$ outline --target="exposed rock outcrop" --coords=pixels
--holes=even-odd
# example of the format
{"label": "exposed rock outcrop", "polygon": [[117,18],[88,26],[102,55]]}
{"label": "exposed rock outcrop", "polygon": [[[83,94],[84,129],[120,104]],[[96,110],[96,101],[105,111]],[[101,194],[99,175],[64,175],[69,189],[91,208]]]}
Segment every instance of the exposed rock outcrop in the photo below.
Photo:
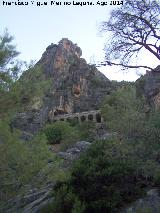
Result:
{"label": "exposed rock outcrop", "polygon": [[63,113],[72,113],[77,112],[86,111],[99,108],[99,104],[106,93],[110,93],[111,89],[111,84],[109,80],[93,66],[87,64],[85,60],[80,57],[82,53],[81,49],[78,46],[67,39],[62,39],[58,45],[50,45],[46,50],[38,64],[43,64],[44,69],[46,74],[53,79],[53,87],[50,92],[52,96],[51,101],[52,108],[50,113],[60,114]]}
{"label": "exposed rock outcrop", "polygon": [[92,144],[89,142],[84,141],[80,141],[76,143],[75,142],[74,146],[73,146],[65,151],[66,152],[59,152],[58,155],[59,156],[64,160],[64,166],[65,168],[70,167],[75,160],[79,158],[81,153],[86,151],[89,147]]}
{"label": "exposed rock outcrop", "polygon": [[152,71],[148,71],[145,75],[138,79],[136,83],[137,87],[137,90],[140,95],[144,95],[146,99],[146,102],[148,106],[146,106],[146,112],[150,110],[151,109],[156,109],[156,110],[160,108],[160,65],[159,65]]}
{"label": "exposed rock outcrop", "polygon": [[20,195],[15,198],[9,200],[6,205],[2,206],[1,209],[2,212],[9,213],[17,212],[22,213],[20,212],[26,213],[31,212],[38,213],[43,206],[53,200],[53,198],[51,198],[51,191],[53,190],[54,186],[54,184],[50,184],[40,189],[34,189],[29,191],[24,195]]}
{"label": "exposed rock outcrop", "polygon": [[[97,69],[95,66],[86,64],[85,59],[81,58],[82,52],[80,48],[69,40],[65,38],[60,41],[58,45],[54,44],[49,45],[36,66],[39,65],[43,68],[43,75],[45,75],[45,79],[51,79],[51,85],[48,91],[42,99],[43,100],[39,107],[33,110],[32,108],[26,112],[16,115],[16,118],[14,119],[13,126],[22,129],[23,131],[35,133],[51,116],[55,116],[60,114],[80,112],[99,109],[101,103],[104,97],[108,94],[110,94],[113,89],[112,83],[101,73]],[[25,76],[22,76],[22,77],[25,82]],[[35,105],[37,106],[34,102],[31,106]]]}
{"label": "exposed rock outcrop", "polygon": [[131,206],[127,208],[120,213],[136,213],[140,212],[145,213],[149,212],[152,213],[159,213],[160,211],[160,195],[158,190],[156,189],[152,189],[148,191],[146,196],[143,198],[139,199],[130,205]]}

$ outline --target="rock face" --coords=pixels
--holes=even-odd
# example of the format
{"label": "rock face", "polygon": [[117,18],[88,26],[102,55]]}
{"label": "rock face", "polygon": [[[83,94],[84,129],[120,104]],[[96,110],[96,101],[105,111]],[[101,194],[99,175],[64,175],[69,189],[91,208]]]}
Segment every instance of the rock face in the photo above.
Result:
{"label": "rock face", "polygon": [[156,109],[160,108],[160,65],[159,65],[152,71],[148,71],[145,75],[138,79],[136,83],[137,83],[137,89],[139,93],[145,96],[148,106],[148,110],[152,108],[152,109]]}
{"label": "rock face", "polygon": [[56,45],[52,44],[47,48],[38,64],[43,64],[44,69],[46,73],[49,77],[53,78],[53,87],[50,95],[52,96],[51,101],[52,108],[50,112],[55,114],[70,113],[86,111],[94,109],[98,109],[101,101],[105,94],[110,92],[111,83],[106,77],[97,70],[94,66],[88,65],[84,59],[80,57],[82,53],[81,49],[78,46],[67,39],[63,39]]}
{"label": "rock face", "polygon": [[73,147],[68,149],[64,152],[59,152],[58,155],[60,157],[64,160],[63,165],[64,163],[63,167],[66,168],[70,167],[75,160],[79,158],[81,153],[85,152],[89,147],[91,144],[90,142],[84,141],[80,141],[76,143],[72,146]]}
{"label": "rock face", "polygon": [[101,103],[103,99],[106,95],[111,93],[112,89],[112,85],[110,81],[92,65],[88,65],[85,60],[86,59],[81,58],[82,52],[80,48],[65,37],[57,44],[52,44],[48,46],[42,57],[36,65],[40,65],[43,69],[43,73],[46,79],[51,79],[51,86],[48,91],[43,98],[42,104],[37,108],[17,115],[13,123],[13,126],[21,129],[26,132],[36,132],[51,116],[55,116],[60,114],[80,112],[99,109]]}
{"label": "rock face", "polygon": [[120,213],[135,213],[142,212],[147,213],[145,212],[155,213],[159,213],[160,211],[160,198],[159,191],[156,189],[152,189],[148,191],[146,196],[143,198],[139,199],[130,205],[131,206],[127,208]]}
{"label": "rock face", "polygon": [[36,189],[30,190],[27,194],[23,195],[20,195],[8,201],[8,203],[4,206],[2,207],[1,211],[7,213],[11,213],[16,212],[22,213],[20,212],[27,213],[31,212],[34,213],[39,213],[41,208],[47,203],[47,204],[53,201],[53,199],[51,195],[51,193],[54,188],[54,184],[50,184],[40,189]]}

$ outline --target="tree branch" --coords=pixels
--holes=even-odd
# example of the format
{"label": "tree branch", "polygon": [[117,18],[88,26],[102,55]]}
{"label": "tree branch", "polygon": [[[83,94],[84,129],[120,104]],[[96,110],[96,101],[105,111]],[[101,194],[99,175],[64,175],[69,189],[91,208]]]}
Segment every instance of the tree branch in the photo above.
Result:
{"label": "tree branch", "polygon": [[134,17],[142,21],[150,28],[153,33],[154,37],[160,39],[160,36],[156,34],[156,30],[155,29],[150,22],[141,16],[134,15],[129,13],[127,13],[129,16]]}
{"label": "tree branch", "polygon": [[144,41],[144,43],[136,40],[129,35],[128,34],[128,39],[136,43],[137,44],[144,46],[146,49],[154,55],[156,56],[154,57],[157,57],[160,61],[160,55],[156,52],[153,50],[151,50],[153,49],[149,47],[151,46],[148,46]]}
{"label": "tree branch", "polygon": [[109,66],[115,65],[117,66],[121,66],[127,68],[143,68],[148,69],[152,71],[155,69],[152,68],[147,66],[139,65],[125,65],[121,63],[116,63],[108,61],[104,62],[103,62],[95,66],[97,67],[110,65]]}

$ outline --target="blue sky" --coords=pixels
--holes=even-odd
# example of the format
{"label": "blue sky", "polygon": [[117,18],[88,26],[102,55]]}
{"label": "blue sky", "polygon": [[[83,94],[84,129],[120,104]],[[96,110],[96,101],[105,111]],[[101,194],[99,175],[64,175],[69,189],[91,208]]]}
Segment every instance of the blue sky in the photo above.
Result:
{"label": "blue sky", "polygon": [[[50,43],[58,43],[61,38],[68,38],[81,47],[82,51],[82,57],[86,59],[88,63],[93,60],[93,58],[97,61],[103,61],[104,55],[104,51],[103,51],[105,40],[107,40],[107,37],[103,37],[99,32],[99,27],[101,22],[107,19],[111,10],[116,7],[108,5],[106,6],[97,6],[99,5],[89,6],[56,6],[50,5],[51,1],[49,0],[44,0],[49,4],[46,6],[36,6],[37,2],[43,3],[43,0],[35,0],[33,6],[30,0],[22,0],[23,3],[25,1],[29,3],[29,6],[17,6],[13,5],[4,7],[1,0],[0,7],[1,20],[0,21],[0,31],[3,32],[4,28],[8,28],[10,34],[15,36],[15,43],[17,44],[17,48],[21,53],[21,59],[29,61],[29,60],[33,59],[39,60],[42,54]],[[111,79],[122,80],[136,80],[136,75],[132,72],[124,75],[117,69],[112,69],[109,67],[100,69],[107,77]],[[94,0],[91,2],[95,3],[98,1]],[[5,0],[5,2],[9,2],[11,0]],[[14,0],[14,2],[18,2],[18,0]]]}

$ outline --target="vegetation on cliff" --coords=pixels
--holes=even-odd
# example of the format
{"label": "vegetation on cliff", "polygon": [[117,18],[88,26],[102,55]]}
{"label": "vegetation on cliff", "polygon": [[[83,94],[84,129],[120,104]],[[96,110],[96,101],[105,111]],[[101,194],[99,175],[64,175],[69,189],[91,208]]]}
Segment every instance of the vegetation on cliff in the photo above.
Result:
{"label": "vegetation on cliff", "polygon": [[81,157],[73,166],[69,180],[57,183],[56,189],[54,195],[54,202],[43,210],[45,212],[67,212],[81,212],[87,213],[90,212],[116,212],[121,207],[145,194],[146,188],[155,186],[160,187],[160,166],[159,162],[160,140],[160,130],[159,126],[160,122],[159,112],[153,112],[148,116],[146,118],[144,111],[144,100],[136,97],[135,86],[126,86],[111,94],[111,95],[106,98],[102,107],[102,113],[107,122],[107,125],[110,130],[116,132],[111,140],[102,141],[98,141],[91,146],[88,151],[81,156]]}
{"label": "vegetation on cliff", "polygon": [[[59,166],[60,166],[60,162],[54,154],[49,151],[45,135],[41,134],[36,135],[32,140],[26,143],[20,139],[20,132],[15,130],[12,133],[6,121],[0,121],[0,133],[1,131],[0,140],[0,154],[1,158],[0,165],[0,180],[1,190],[0,197],[1,203],[0,201],[0,206],[5,202],[14,197],[21,194],[25,193],[26,191],[36,187],[41,187],[52,180],[57,178],[61,177],[61,172]],[[49,162],[54,162],[50,165]],[[58,177],[58,172],[60,176]]]}

